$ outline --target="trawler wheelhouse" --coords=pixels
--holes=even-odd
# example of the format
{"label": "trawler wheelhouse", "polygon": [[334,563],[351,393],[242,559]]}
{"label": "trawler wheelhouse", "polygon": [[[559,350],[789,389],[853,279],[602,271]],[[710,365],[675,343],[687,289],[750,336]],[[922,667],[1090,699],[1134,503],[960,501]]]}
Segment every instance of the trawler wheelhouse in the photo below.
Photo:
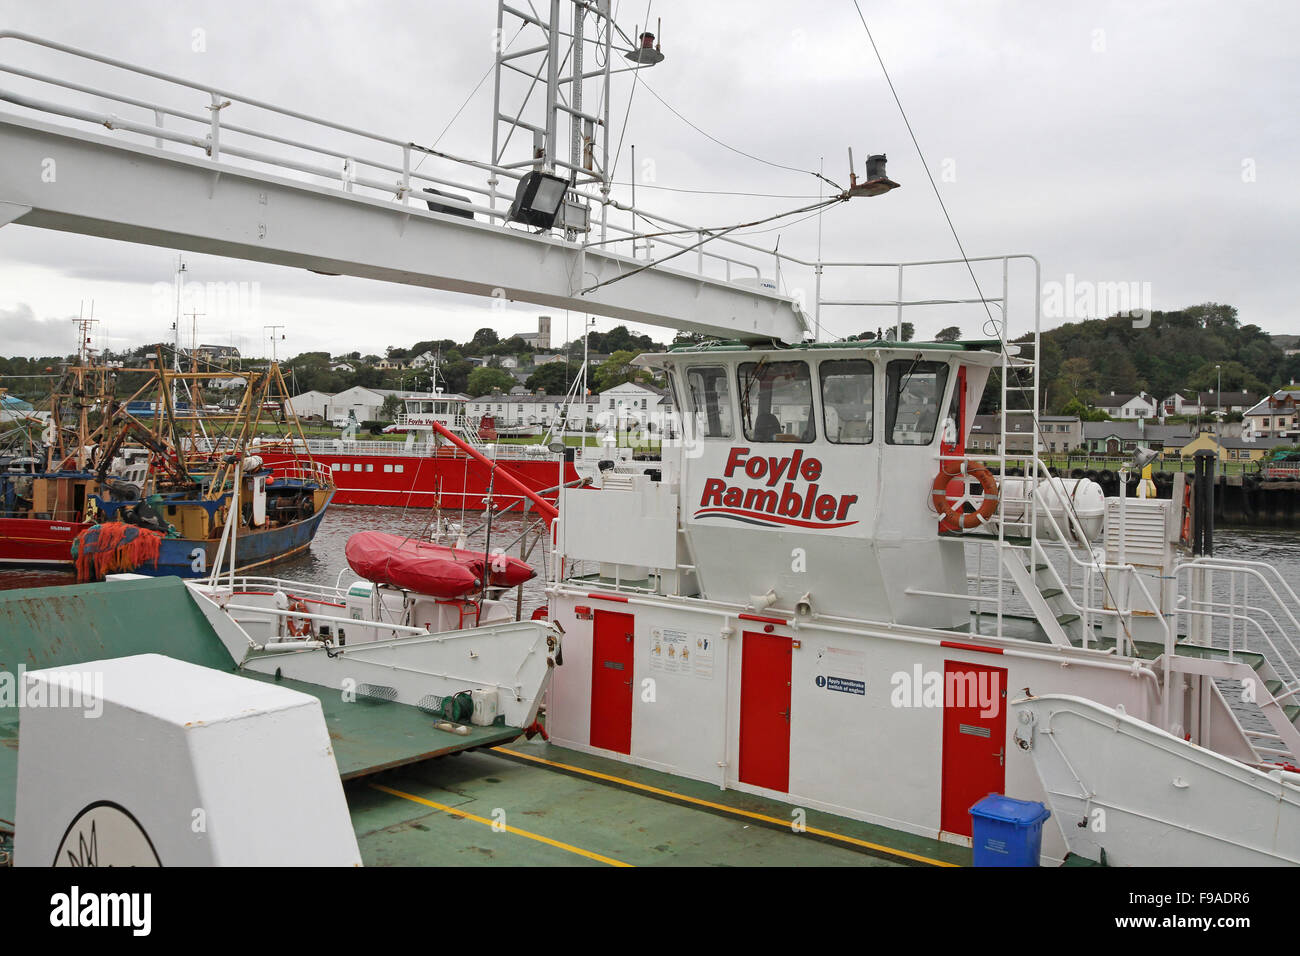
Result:
{"label": "trawler wheelhouse", "polygon": [[469,400],[468,396],[457,394],[445,394],[440,391],[423,395],[407,395],[403,397],[403,412],[395,422],[395,430],[411,430],[430,431],[434,422],[459,432],[471,427],[476,427],[477,423],[469,423],[466,418],[466,407]]}

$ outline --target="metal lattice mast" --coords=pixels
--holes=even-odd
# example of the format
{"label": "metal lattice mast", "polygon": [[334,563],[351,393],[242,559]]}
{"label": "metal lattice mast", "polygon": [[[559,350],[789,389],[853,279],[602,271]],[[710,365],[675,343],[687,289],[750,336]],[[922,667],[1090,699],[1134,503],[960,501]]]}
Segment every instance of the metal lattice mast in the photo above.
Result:
{"label": "metal lattice mast", "polygon": [[[498,0],[491,164],[511,169],[536,168],[568,178],[573,185],[596,184],[603,195],[608,195],[608,146],[610,69],[614,29],[608,0],[549,0],[546,19]],[[488,179],[494,209],[498,198],[510,198],[498,189],[502,182],[495,173]],[[599,70],[585,72],[587,45],[598,51]],[[595,92],[600,115],[586,112],[583,104],[592,101],[588,93]],[[567,152],[559,142],[567,120],[569,141]],[[570,7],[570,30],[563,30],[564,7]],[[585,85],[593,80],[597,89],[588,92]],[[597,144],[596,126],[603,127]]]}

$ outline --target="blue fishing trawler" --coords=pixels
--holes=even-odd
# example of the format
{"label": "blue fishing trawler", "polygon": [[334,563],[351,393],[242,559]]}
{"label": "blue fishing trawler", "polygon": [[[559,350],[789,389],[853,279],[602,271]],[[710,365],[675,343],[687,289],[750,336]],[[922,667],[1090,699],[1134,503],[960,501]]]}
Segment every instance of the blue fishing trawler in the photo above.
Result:
{"label": "blue fishing trawler", "polygon": [[[250,450],[266,410],[287,389],[277,364],[253,371],[193,370],[187,373],[166,369],[160,353],[145,385],[123,401],[114,394],[116,381],[83,350],[52,395],[52,415],[40,449],[21,467],[0,471],[0,563],[76,568],[79,580],[93,581],[118,572],[187,577],[207,576],[220,562],[245,572],[297,554],[308,548],[335,491],[329,468],[306,455],[268,465]],[[191,411],[202,403],[175,401],[178,384],[193,394],[202,380],[240,377],[247,382],[240,407],[230,416],[197,418]],[[137,413],[144,407],[159,411],[143,420]],[[298,427],[290,408],[285,426]]]}

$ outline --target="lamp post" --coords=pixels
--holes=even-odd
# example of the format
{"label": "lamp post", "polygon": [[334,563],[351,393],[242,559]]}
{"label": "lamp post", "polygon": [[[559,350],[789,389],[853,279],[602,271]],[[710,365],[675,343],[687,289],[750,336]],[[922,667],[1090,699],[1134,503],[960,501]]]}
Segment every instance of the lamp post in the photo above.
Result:
{"label": "lamp post", "polygon": [[594,327],[596,321],[594,317],[589,316],[584,318],[584,335],[583,368],[582,381],[583,379],[583,401],[586,402],[589,388],[588,379],[588,369],[589,365],[588,352],[588,335],[591,328]]}
{"label": "lamp post", "polygon": [[1222,414],[1221,387],[1222,383],[1221,366],[1216,364],[1215,368],[1218,374],[1216,396],[1216,426],[1215,430],[1216,440],[1216,449],[1220,462],[1222,462],[1221,432]]}
{"label": "lamp post", "polygon": [[285,337],[284,333],[285,325],[264,325],[264,331],[269,330],[270,332],[272,351],[273,354],[272,361],[274,363],[278,362],[278,355],[276,333],[278,330],[282,341]]}
{"label": "lamp post", "polygon": [[[188,271],[182,255],[178,255],[178,264],[175,274],[176,298],[176,309],[173,327],[174,336],[173,357],[173,372],[180,373],[180,362],[181,336],[180,326],[182,292],[184,284],[184,274]],[[177,379],[173,379],[172,386],[172,407],[175,408],[177,403]]]}

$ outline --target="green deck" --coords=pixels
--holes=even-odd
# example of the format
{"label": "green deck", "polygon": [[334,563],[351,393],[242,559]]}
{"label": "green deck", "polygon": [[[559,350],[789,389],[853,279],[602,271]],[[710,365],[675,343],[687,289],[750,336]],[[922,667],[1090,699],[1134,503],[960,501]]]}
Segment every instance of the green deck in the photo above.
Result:
{"label": "green deck", "polygon": [[843,866],[970,865],[971,853],[968,849],[816,811],[807,811],[804,833],[793,829],[791,805],[561,748],[537,739],[410,766],[350,782],[345,789],[365,865],[506,866]]}
{"label": "green deck", "polygon": [[[234,671],[234,662],[178,578],[152,578],[141,580],[0,592],[0,671],[16,675],[19,665],[34,669],[155,652],[216,669]],[[346,779],[467,748],[490,746],[515,739],[521,731],[505,726],[473,727],[467,737],[436,730],[432,717],[409,705],[366,701],[346,702],[339,691],[285,679],[282,685],[319,698],[342,777]],[[16,788],[18,727],[21,707],[0,705],[0,827],[14,818]],[[273,683],[275,677],[242,670],[240,675]],[[156,626],[142,626],[142,618]]]}
{"label": "green deck", "polygon": [[240,672],[242,676],[273,683],[313,696],[320,700],[336,761],[344,780],[469,748],[493,746],[513,740],[520,735],[521,729],[499,725],[485,727],[471,726],[468,737],[436,730],[434,718],[417,708],[399,703],[370,701],[360,697],[354,702],[346,702],[339,691],[294,680],[282,679],[245,670]]}
{"label": "green deck", "polygon": [[[496,746],[519,736],[513,727],[474,728],[467,738],[436,730],[433,717],[408,705],[364,701],[349,703],[335,690],[284,679],[283,685],[320,699],[366,865],[718,865],[722,866],[969,865],[970,850],[809,809],[796,830],[791,805],[533,741]],[[233,662],[177,578],[156,579],[0,593],[0,671],[53,666],[153,652],[224,670],[233,670]],[[0,821],[14,820],[19,707],[0,708]],[[274,682],[273,676],[241,672],[250,678]]]}

